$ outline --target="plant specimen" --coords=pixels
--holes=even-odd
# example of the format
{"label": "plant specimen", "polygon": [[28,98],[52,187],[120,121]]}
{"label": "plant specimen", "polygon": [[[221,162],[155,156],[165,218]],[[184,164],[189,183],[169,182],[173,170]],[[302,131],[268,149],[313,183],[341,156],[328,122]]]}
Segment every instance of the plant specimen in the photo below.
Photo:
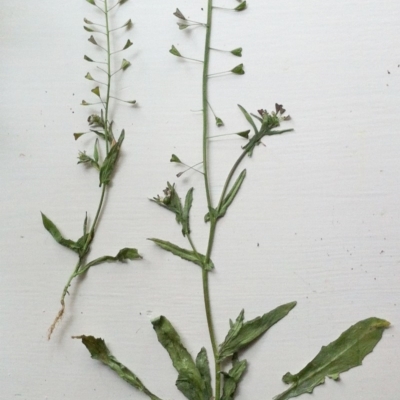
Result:
{"label": "plant specimen", "polygon": [[[214,201],[211,194],[212,183],[210,177],[210,139],[217,135],[210,135],[210,115],[214,116],[216,127],[222,126],[223,122],[213,111],[208,94],[209,76],[227,73],[244,75],[243,63],[238,65],[225,72],[209,74],[209,62],[212,51],[224,51],[212,47],[211,40],[213,13],[215,9],[220,8],[213,5],[213,0],[207,0],[207,19],[204,23],[190,20],[178,8],[174,14],[179,20],[178,25],[180,30],[201,27],[205,29],[204,60],[198,60],[184,56],[177,47],[171,46],[170,53],[174,56],[202,63],[202,112],[203,116],[202,147],[202,162],[193,166],[187,165],[174,153],[171,158],[171,162],[181,164],[190,169],[194,169],[203,175],[207,202],[204,219],[209,229],[208,243],[204,251],[199,250],[191,236],[190,213],[193,201],[193,188],[189,189],[183,200],[179,195],[177,186],[168,182],[163,195],[154,197],[152,201],[175,215],[176,222],[180,225],[188,244],[184,247],[156,237],[150,239],[160,248],[196,265],[201,268],[205,311],[212,351],[212,370],[209,364],[209,356],[203,347],[194,359],[187,351],[176,329],[164,315],[152,320],[153,327],[161,344],[167,351],[178,374],[176,385],[188,400],[229,400],[234,399],[239,384],[247,367],[247,360],[241,357],[247,347],[287,315],[296,305],[296,301],[284,304],[261,316],[245,322],[244,310],[241,311],[235,321],[230,321],[230,327],[223,342],[218,344],[216,339],[209,288],[209,276],[215,267],[212,259],[213,247],[216,236],[218,222],[225,216],[241,188],[246,176],[246,169],[240,170],[241,163],[247,156],[251,157],[264,138],[289,132],[293,129],[280,129],[281,123],[290,119],[282,105],[276,103],[273,112],[262,109],[258,110],[258,115],[249,113],[239,104],[239,108],[252,129],[235,133],[247,141],[242,147],[237,159],[229,170],[222,188],[218,201]],[[283,377],[283,382],[291,385],[289,389],[275,397],[276,400],[285,400],[313,391],[315,387],[323,383],[327,377],[337,380],[341,373],[361,364],[364,357],[372,351],[381,338],[384,330],[390,325],[387,321],[377,318],[368,318],[357,323],[341,334],[339,338],[322,348],[315,358],[297,374],[286,373]],[[161,399],[149,390],[135,374],[117,360],[111,353],[102,339],[84,335],[79,337],[91,354],[92,358],[99,360],[113,370],[123,379],[152,399]],[[247,1],[241,1],[232,11],[241,12],[247,9]],[[237,57],[242,57],[242,48],[237,48],[226,52]],[[214,379],[211,378],[213,368]]]}
{"label": "plant specimen", "polygon": [[128,39],[123,47],[112,52],[111,41],[112,32],[121,29],[130,30],[133,26],[131,18],[121,26],[112,29],[110,25],[110,13],[128,0],[120,0],[113,5],[109,6],[109,0],[101,0],[101,7],[92,0],[85,0],[97,9],[104,15],[104,23],[93,22],[85,18],[84,29],[92,34],[88,40],[105,55],[104,60],[96,61],[85,54],[84,59],[91,64],[97,64],[97,74],[106,78],[95,78],[88,72],[85,77],[97,85],[91,91],[98,99],[93,104],[83,100],[81,104],[85,106],[100,105],[100,113],[93,113],[88,117],[89,131],[85,132],[74,133],[75,140],[86,134],[94,135],[94,146],[92,155],[88,155],[85,151],[79,152],[78,163],[97,170],[99,174],[100,200],[93,221],[89,221],[87,212],[83,224],[83,235],[76,241],[64,238],[58,228],[47,216],[42,213],[42,220],[45,228],[59,244],[77,253],[78,261],[62,292],[61,299],[61,308],[49,329],[48,338],[50,338],[58,322],[62,318],[65,308],[65,299],[72,281],[77,277],[85,274],[92,267],[107,262],[134,260],[141,258],[136,248],[122,248],[116,256],[103,256],[91,261],[87,260],[90,250],[104,207],[106,195],[113,176],[125,134],[124,129],[116,140],[113,131],[113,121],[110,115],[110,104],[112,99],[134,105],[136,100],[123,100],[112,96],[112,86],[114,74],[125,71],[131,64],[128,60],[123,58],[116,70],[112,70],[112,56],[129,48],[133,43]]}

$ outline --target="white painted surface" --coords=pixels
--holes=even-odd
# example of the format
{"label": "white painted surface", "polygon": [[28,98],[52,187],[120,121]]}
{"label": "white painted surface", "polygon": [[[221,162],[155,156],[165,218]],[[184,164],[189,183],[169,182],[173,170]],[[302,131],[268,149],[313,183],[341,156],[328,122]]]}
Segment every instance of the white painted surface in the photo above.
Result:
{"label": "white painted surface", "polygon": [[[136,26],[129,36],[134,43],[127,54],[133,65],[118,83],[119,95],[138,99],[139,108],[121,107],[114,116],[118,129],[126,128],[127,134],[119,167],[92,252],[93,258],[126,246],[137,246],[146,260],[124,265],[100,265],[72,287],[64,319],[49,343],[45,334],[58,309],[59,296],[75,262],[74,255],[57,245],[41,226],[40,209],[53,219],[69,238],[79,236],[85,211],[93,214],[99,197],[96,173],[75,165],[75,154],[91,141],[73,142],[72,133],[86,129],[87,108],[79,106],[81,99],[91,100],[91,84],[82,77],[92,68],[81,57],[95,54],[82,27],[83,16],[92,19],[94,8],[82,0],[29,2],[18,0],[2,4],[0,31],[2,54],[0,68],[2,189],[0,194],[2,221],[1,230],[1,399],[144,399],[104,367],[90,359],[85,348],[69,336],[86,333],[104,337],[115,355],[164,399],[183,399],[173,385],[177,376],[151,328],[150,319],[163,313],[175,324],[193,355],[204,345],[210,351],[202,302],[200,270],[155,248],[146,238],[155,236],[185,245],[174,217],[146,199],[162,192],[167,180],[176,182],[181,193],[195,185],[192,232],[199,249],[204,249],[208,231],[201,219],[206,211],[201,175],[188,174],[177,181],[174,175],[181,169],[168,161],[172,152],[194,164],[201,159],[201,116],[189,110],[201,108],[201,66],[171,57],[168,51],[172,43],[189,56],[202,57],[203,30],[179,31],[172,13],[177,6],[193,18],[204,20],[205,1],[169,0],[130,1],[122,8],[117,20],[132,18]],[[215,12],[213,46],[229,48],[243,46],[246,74],[210,80],[211,103],[226,125],[218,134],[248,129],[236,103],[252,111],[282,102],[292,116],[295,133],[269,138],[245,164],[248,175],[238,198],[220,225],[213,256],[217,271],[209,276],[218,341],[224,338],[230,318],[235,318],[243,306],[249,319],[287,301],[298,300],[297,308],[245,354],[250,366],[237,399],[269,399],[286,388],[280,380],[285,371],[297,372],[325,345],[356,321],[374,315],[390,320],[393,324],[374,353],[367,357],[362,367],[343,374],[341,383],[329,381],[311,396],[321,400],[395,400],[399,398],[399,291],[400,191],[399,180],[400,3],[394,0],[334,1],[289,0],[284,2],[251,0],[249,9],[242,14]],[[239,152],[240,139],[217,140],[211,145],[213,198],[217,197],[229,167]],[[221,54],[213,54],[211,70],[218,71],[232,67],[239,59]],[[220,5],[233,6],[234,1],[220,0]]]}

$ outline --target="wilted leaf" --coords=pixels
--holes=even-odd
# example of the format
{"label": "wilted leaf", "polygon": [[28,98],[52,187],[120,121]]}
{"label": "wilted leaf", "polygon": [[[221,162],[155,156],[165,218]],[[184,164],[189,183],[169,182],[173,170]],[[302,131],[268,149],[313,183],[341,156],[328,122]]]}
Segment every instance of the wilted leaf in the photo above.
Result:
{"label": "wilted leaf", "polygon": [[121,68],[122,70],[126,70],[131,64],[130,62],[125,59],[123,59],[121,64]]}
{"label": "wilted leaf", "polygon": [[231,51],[231,55],[232,54],[236,56],[241,57],[242,55],[242,48],[240,47],[241,48],[237,48]]}
{"label": "wilted leaf", "polygon": [[390,322],[376,318],[368,318],[357,323],[341,334],[339,338],[328,345],[323,347],[316,357],[303,369],[297,374],[293,375],[289,373],[285,374],[283,378],[284,383],[293,384],[288,390],[275,397],[274,400],[285,400],[299,396],[304,393],[312,393],[315,387],[324,383],[326,376],[337,381],[340,374],[354,367],[361,365],[364,358],[371,353],[383,335],[383,331],[390,326]]}
{"label": "wilted leaf", "polygon": [[224,341],[220,346],[218,357],[219,361],[221,361],[237,352],[258,338],[289,313],[295,306],[297,302],[292,302],[280,306],[269,312],[248,322],[244,322],[244,311],[243,309],[237,318],[235,323],[233,323]]}
{"label": "wilted leaf", "polygon": [[245,72],[243,68],[243,64],[239,64],[230,71],[231,72],[235,74],[243,75]]}
{"label": "wilted leaf", "polygon": [[205,387],[200,373],[187,349],[182,344],[179,335],[166,317],[160,315],[160,317],[152,321],[153,327],[156,332],[159,341],[169,354],[174,367],[178,372],[178,378],[176,382],[177,387],[185,396],[188,400],[203,400],[203,394]]}
{"label": "wilted leaf", "polygon": [[172,54],[178,57],[182,57],[182,56],[175,46],[173,44],[171,48],[171,49],[168,51]]}
{"label": "wilted leaf", "polygon": [[92,358],[97,360],[101,362],[110,368],[114,371],[125,381],[129,384],[145,394],[152,400],[159,400],[161,399],[149,391],[137,376],[125,366],[118,361],[110,352],[105,343],[103,339],[82,335],[84,336],[74,337],[82,340],[82,342],[90,352]]}
{"label": "wilted leaf", "polygon": [[42,217],[42,221],[45,228],[51,235],[55,240],[57,242],[61,245],[70,249],[77,253],[79,253],[81,249],[81,247],[75,242],[71,240],[67,239],[64,238],[61,234],[59,230],[56,226],[45,214],[41,213]]}
{"label": "wilted leaf", "polygon": [[179,9],[177,8],[175,12],[172,14],[174,15],[178,18],[183,19],[181,20],[186,20],[186,19]]}
{"label": "wilted leaf", "polygon": [[135,260],[142,259],[137,249],[133,248],[122,248],[116,256],[106,256],[100,257],[90,262],[84,266],[80,269],[79,274],[83,274],[90,268],[97,265],[107,262],[123,262],[127,260]]}
{"label": "wilted leaf", "polygon": [[233,400],[239,383],[247,367],[247,360],[238,361],[237,357],[233,357],[232,362],[233,366],[228,373],[223,373],[224,378],[223,389],[223,394],[220,400]]}
{"label": "wilted leaf", "polygon": [[206,257],[203,255],[190,250],[184,249],[167,241],[162,240],[154,238],[149,239],[155,243],[160,247],[165,250],[170,252],[175,255],[181,258],[194,263],[200,266],[206,270],[210,270],[214,268],[214,263],[210,260],[206,263],[205,262]]}
{"label": "wilted leaf", "polygon": [[207,354],[206,349],[203,347],[196,357],[196,366],[199,371],[201,376],[204,383],[204,387],[203,396],[204,400],[208,400],[212,399],[212,394],[211,375],[209,366],[209,362]]}
{"label": "wilted leaf", "polygon": [[125,132],[123,129],[117,143],[112,146],[103,163],[101,167],[99,176],[100,180],[100,187],[102,184],[106,185],[110,182],[113,170],[114,170],[119,154],[121,146],[125,136]]}
{"label": "wilted leaf", "polygon": [[128,39],[124,47],[123,46],[123,50],[124,50],[130,47],[133,43]]}
{"label": "wilted leaf", "polygon": [[94,145],[94,153],[93,157],[96,162],[98,163],[99,159],[99,152],[98,148],[99,142],[98,144],[98,139],[97,137]]}
{"label": "wilted leaf", "polygon": [[193,200],[193,188],[191,188],[187,193],[185,199],[185,204],[183,208],[182,217],[182,232],[183,236],[190,234],[190,232],[189,215]]}
{"label": "wilted leaf", "polygon": [[246,9],[247,8],[247,4],[246,1],[243,1],[242,3],[237,6],[234,10],[237,11],[242,11]]}

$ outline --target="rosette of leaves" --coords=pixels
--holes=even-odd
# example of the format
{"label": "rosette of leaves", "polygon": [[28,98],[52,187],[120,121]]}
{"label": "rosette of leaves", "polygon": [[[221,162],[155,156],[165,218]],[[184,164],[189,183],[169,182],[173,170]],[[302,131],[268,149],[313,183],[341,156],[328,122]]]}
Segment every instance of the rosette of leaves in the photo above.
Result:
{"label": "rosette of leaves", "polygon": [[[78,157],[78,163],[97,170],[100,189],[100,200],[91,222],[86,213],[83,225],[83,232],[81,237],[73,240],[65,238],[55,223],[42,212],[42,221],[45,228],[51,235],[56,242],[77,254],[78,261],[62,292],[60,303],[61,308],[49,329],[48,338],[50,338],[58,322],[63,315],[65,308],[65,299],[72,281],[77,277],[86,274],[90,268],[106,262],[125,262],[131,260],[137,260],[141,258],[136,248],[123,248],[114,256],[107,255],[88,261],[90,250],[104,207],[104,199],[114,176],[125,134],[124,130],[116,137],[113,131],[113,122],[110,115],[110,104],[112,99],[130,104],[135,104],[136,100],[123,100],[112,96],[113,82],[112,78],[116,73],[125,71],[131,64],[124,57],[120,62],[119,67],[113,72],[111,62],[114,53],[119,53],[126,50],[133,44],[129,38],[122,47],[113,51],[110,44],[112,32],[122,29],[129,31],[133,25],[130,19],[117,28],[111,29],[109,21],[110,13],[128,0],[119,0],[111,6],[107,0],[98,3],[94,0],[85,0],[90,4],[102,10],[104,17],[103,21],[92,21],[84,17],[84,29],[91,33],[88,41],[93,45],[101,49],[104,55],[103,59],[95,60],[85,54],[84,58],[87,62],[98,66],[96,73],[87,73],[85,78],[94,83],[95,87],[91,89],[91,93],[96,98],[95,102],[82,101],[82,105],[86,106],[99,105],[101,109],[96,113],[92,113],[88,118],[89,131],[74,133],[75,141],[84,135],[92,135],[94,144],[92,152],[80,151]],[[99,65],[106,65],[105,69]]]}

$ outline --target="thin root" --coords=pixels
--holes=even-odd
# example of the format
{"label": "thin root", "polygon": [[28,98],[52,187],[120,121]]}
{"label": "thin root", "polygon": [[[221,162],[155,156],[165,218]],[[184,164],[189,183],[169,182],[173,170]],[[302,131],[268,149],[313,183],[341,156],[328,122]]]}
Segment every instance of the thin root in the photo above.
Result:
{"label": "thin root", "polygon": [[57,315],[54,321],[50,327],[48,331],[48,340],[52,339],[51,338],[51,336],[57,324],[61,319],[64,313],[65,308],[65,304],[63,303],[62,302],[62,306]]}

